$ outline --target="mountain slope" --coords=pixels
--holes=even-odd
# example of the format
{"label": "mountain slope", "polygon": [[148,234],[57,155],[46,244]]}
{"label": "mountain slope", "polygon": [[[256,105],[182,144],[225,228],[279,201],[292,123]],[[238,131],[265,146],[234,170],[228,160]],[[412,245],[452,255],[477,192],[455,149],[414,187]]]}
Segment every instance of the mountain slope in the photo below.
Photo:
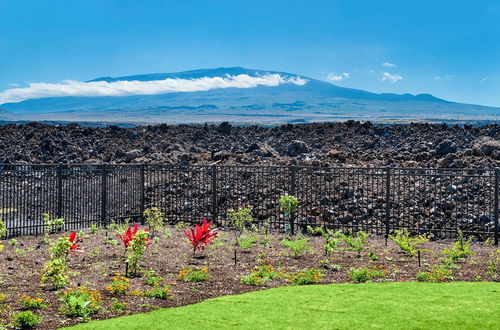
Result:
{"label": "mountain slope", "polygon": [[[182,83],[198,79],[246,75],[253,77],[264,77],[268,75],[279,75],[283,81],[279,85],[273,86],[260,85],[249,88],[239,88],[233,87],[183,92],[160,93],[152,95],[106,96],[72,96],[31,99],[16,103],[7,103],[0,105],[5,110],[9,110],[9,117],[15,116],[20,119],[39,120],[64,120],[150,122],[197,122],[229,120],[239,122],[279,122],[322,121],[352,119],[383,121],[427,120],[432,121],[456,120],[460,121],[499,120],[500,108],[495,108],[454,103],[437,98],[429,94],[421,94],[417,95],[384,93],[380,94],[355,89],[340,87],[327,82],[285,72],[256,70],[235,67],[233,68],[201,69],[174,73],[160,73],[119,77],[103,77],[92,80],[87,83],[105,83],[110,85],[126,82],[151,82],[169,79],[183,79]],[[291,80],[299,78],[305,80],[303,84],[290,83]]]}

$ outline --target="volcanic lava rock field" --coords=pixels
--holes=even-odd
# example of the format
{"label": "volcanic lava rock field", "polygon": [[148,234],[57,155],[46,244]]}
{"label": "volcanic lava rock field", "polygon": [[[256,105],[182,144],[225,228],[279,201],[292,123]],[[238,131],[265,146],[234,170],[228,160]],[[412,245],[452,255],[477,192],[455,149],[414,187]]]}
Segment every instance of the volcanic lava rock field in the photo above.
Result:
{"label": "volcanic lava rock field", "polygon": [[166,124],[125,128],[115,126],[103,127],[85,127],[77,124],[59,125],[49,125],[40,123],[12,124],[0,127],[0,163],[148,163],[207,164],[278,165],[294,163],[307,166],[343,166],[350,165],[365,166],[436,167],[498,167],[500,159],[500,124],[481,126],[451,126],[436,124],[416,124],[384,126],[352,121],[340,123],[329,123],[294,125],[290,124],[273,127],[250,126],[240,127],[229,124],[188,126],[184,125],[171,126]]}

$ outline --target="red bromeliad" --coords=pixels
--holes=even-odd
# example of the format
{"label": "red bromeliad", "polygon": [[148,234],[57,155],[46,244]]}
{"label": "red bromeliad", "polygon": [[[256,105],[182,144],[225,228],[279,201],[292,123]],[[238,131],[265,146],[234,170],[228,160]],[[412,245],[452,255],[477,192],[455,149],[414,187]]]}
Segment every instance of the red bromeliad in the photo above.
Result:
{"label": "red bromeliad", "polygon": [[190,241],[193,246],[193,250],[194,254],[197,250],[203,251],[210,242],[217,237],[218,233],[216,230],[211,230],[210,228],[212,221],[208,223],[204,217],[202,220],[202,225],[196,224],[195,228],[191,227],[189,231],[186,228],[184,231],[186,236]]}
{"label": "red bromeliad", "polygon": [[[119,234],[119,236],[123,243],[125,248],[128,248],[130,244],[134,238],[135,234],[138,232],[139,228],[138,229],[138,224],[134,224],[133,228],[129,227],[124,234],[124,235]],[[152,242],[148,239],[150,238],[146,238],[145,246],[146,245],[150,245]],[[146,232],[150,231],[148,229],[144,229],[145,233]]]}
{"label": "red bromeliad", "polygon": [[77,234],[76,231],[74,231],[70,233],[69,240],[72,244],[67,252],[68,255],[70,252],[74,253],[83,251],[79,248],[81,244],[77,244],[83,241],[83,239],[81,238],[77,238]]}

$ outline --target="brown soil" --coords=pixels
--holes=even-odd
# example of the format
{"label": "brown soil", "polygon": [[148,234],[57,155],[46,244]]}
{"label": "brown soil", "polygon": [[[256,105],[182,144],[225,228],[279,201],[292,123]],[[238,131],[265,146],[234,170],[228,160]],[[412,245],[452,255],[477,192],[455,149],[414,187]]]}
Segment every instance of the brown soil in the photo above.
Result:
{"label": "brown soil", "polygon": [[[211,298],[290,284],[283,280],[275,280],[261,287],[248,286],[240,283],[240,275],[247,275],[261,257],[270,260],[276,268],[291,272],[306,268],[322,268],[325,274],[320,283],[343,283],[351,281],[347,274],[349,267],[372,267],[377,266],[387,270],[387,275],[376,281],[415,281],[417,272],[429,270],[431,266],[440,263],[440,251],[446,247],[450,247],[450,242],[445,243],[429,242],[424,247],[427,251],[423,252],[420,267],[416,258],[409,258],[400,252],[395,244],[390,241],[385,247],[383,238],[370,238],[361,258],[351,251],[338,251],[328,258],[331,265],[340,265],[340,270],[324,269],[320,261],[326,259],[322,245],[324,240],[320,237],[310,237],[309,243],[314,249],[305,252],[301,259],[293,259],[288,248],[281,246],[280,241],[285,235],[276,233],[272,234],[269,246],[265,247],[259,244],[247,252],[238,252],[238,265],[234,265],[232,242],[234,236],[232,231],[221,231],[219,237],[206,251],[206,259],[193,258],[191,246],[184,236],[183,232],[171,228],[174,237],[160,240],[157,246],[151,245],[141,264],[144,270],[154,270],[165,279],[164,284],[170,284],[173,299],[165,300],[127,295],[111,295],[104,288],[111,283],[111,277],[118,272],[124,273],[123,245],[104,244],[106,231],[101,230],[94,234],[87,231],[88,236],[81,245],[84,251],[70,257],[69,263],[72,273],[68,287],[83,285],[101,291],[104,308],[92,317],[93,320],[110,318],[128,314],[146,312],[158,307],[173,307],[196,303]],[[63,305],[58,299],[58,292],[40,284],[41,273],[48,256],[47,245],[42,237],[17,237],[17,245],[13,245],[8,241],[1,241],[6,246],[0,254],[0,293],[7,295],[6,303],[12,306],[12,311],[0,315],[0,324],[6,323],[9,316],[22,310],[18,300],[23,295],[44,298],[49,307],[36,312],[44,316],[44,321],[38,328],[53,329],[78,323],[80,319],[68,317],[58,309]],[[491,253],[499,247],[474,244],[471,249],[476,253],[464,261],[459,263],[459,268],[453,271],[454,281],[489,281],[495,279],[486,272]],[[189,283],[177,279],[177,275],[183,266],[207,266],[211,275],[209,282]],[[111,298],[118,298],[120,302],[128,303],[126,312],[122,314],[110,310]],[[131,289],[146,290],[150,288],[143,283],[143,277],[131,278]],[[379,257],[378,261],[371,261],[366,254],[371,246]],[[110,236],[119,240],[115,233],[108,231]],[[49,237],[56,238],[57,234]]]}

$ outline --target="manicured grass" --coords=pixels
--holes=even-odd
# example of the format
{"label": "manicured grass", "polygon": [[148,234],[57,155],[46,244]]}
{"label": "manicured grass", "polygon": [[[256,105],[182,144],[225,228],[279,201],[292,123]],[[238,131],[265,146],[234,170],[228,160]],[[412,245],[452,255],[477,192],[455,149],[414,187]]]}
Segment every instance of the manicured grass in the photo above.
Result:
{"label": "manicured grass", "polygon": [[197,304],[176,308],[164,309],[145,314],[141,314],[77,325],[73,329],[163,329],[234,328],[257,329],[265,328],[282,329],[456,329],[500,329],[500,283],[484,282],[423,283],[407,282],[398,283],[339,284],[287,287],[216,298]]}

